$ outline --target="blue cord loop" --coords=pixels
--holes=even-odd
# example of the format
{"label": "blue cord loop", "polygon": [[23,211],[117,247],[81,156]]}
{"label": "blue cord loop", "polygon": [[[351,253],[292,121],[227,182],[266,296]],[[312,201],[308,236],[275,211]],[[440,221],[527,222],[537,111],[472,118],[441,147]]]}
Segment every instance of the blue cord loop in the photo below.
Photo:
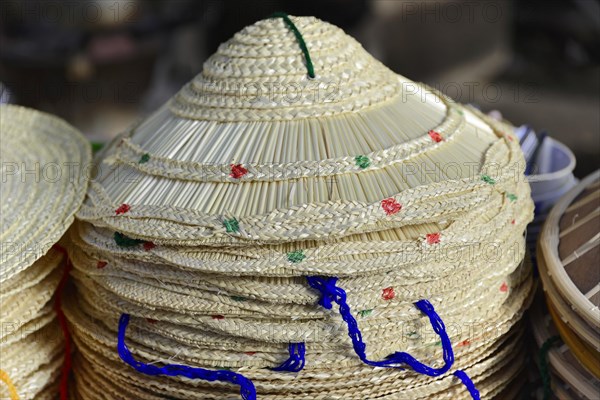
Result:
{"label": "blue cord loop", "polygon": [[289,352],[291,356],[286,361],[279,366],[271,369],[271,370],[279,372],[299,372],[304,368],[305,364],[305,343],[290,343],[288,347]]}
{"label": "blue cord loop", "polygon": [[422,312],[427,315],[434,331],[440,338],[442,346],[445,365],[437,369],[428,366],[418,361],[408,353],[402,352],[398,352],[389,357],[403,363],[410,365],[413,370],[419,373],[434,377],[442,375],[449,371],[454,362],[454,356],[451,342],[447,334],[444,323],[436,312],[432,304],[426,300],[420,300],[414,304]]}
{"label": "blue cord loop", "polygon": [[[315,276],[307,278],[309,285],[323,294],[319,302],[325,309],[332,309],[334,303],[338,304],[340,314],[348,326],[348,334],[351,339],[355,352],[364,363],[371,366],[404,369],[399,366],[404,363],[409,366],[416,372],[434,377],[445,374],[451,367],[454,361],[452,346],[443,322],[430,302],[426,300],[421,300],[415,303],[416,307],[428,316],[433,329],[441,339],[443,351],[444,366],[436,369],[423,364],[406,352],[395,352],[382,361],[370,361],[366,355],[366,345],[362,339],[362,335],[347,303],[346,291],[336,285],[338,277],[323,278]],[[256,400],[256,390],[252,381],[240,374],[226,370],[209,370],[174,364],[170,364],[160,367],[135,360],[125,343],[125,335],[129,320],[129,314],[122,314],[119,321],[118,340],[118,354],[123,361],[139,372],[148,375],[184,376],[191,379],[200,379],[210,381],[220,381],[232,383],[240,386],[240,394],[244,400]],[[272,368],[273,371],[280,371],[299,372],[305,367],[305,343],[290,343],[288,347],[290,357],[278,367]],[[464,384],[474,400],[480,400],[480,395],[473,382],[463,370],[457,370],[452,374]]]}
{"label": "blue cord loop", "polygon": [[240,394],[244,400],[256,400],[256,390],[252,381],[240,374],[226,370],[209,370],[174,364],[169,364],[162,367],[143,363],[134,359],[130,351],[125,343],[125,335],[129,320],[129,314],[122,314],[119,321],[118,340],[118,353],[121,359],[140,373],[153,376],[157,375],[176,376],[184,376],[191,379],[200,379],[208,381],[216,381],[229,382],[240,386]]}
{"label": "blue cord loop", "polygon": [[[443,350],[443,357],[445,364],[439,368],[432,368],[420,362],[406,352],[395,352],[382,361],[373,361],[368,359],[366,355],[366,345],[363,341],[356,319],[352,316],[350,308],[347,303],[347,296],[344,290],[336,285],[338,278],[334,277],[324,277],[312,276],[307,278],[308,284],[322,294],[319,304],[327,309],[331,309],[334,303],[338,304],[342,318],[348,327],[348,334],[352,342],[355,352],[364,363],[371,366],[404,369],[399,366],[405,364],[411,367],[415,372],[434,377],[442,375],[449,371],[454,362],[454,355],[451,342],[448,336],[443,322],[430,302],[426,300],[420,300],[414,304],[421,311],[428,316],[433,329],[440,338]],[[457,375],[473,395],[476,390],[470,380],[463,371]],[[466,382],[465,378],[470,382],[471,388]]]}

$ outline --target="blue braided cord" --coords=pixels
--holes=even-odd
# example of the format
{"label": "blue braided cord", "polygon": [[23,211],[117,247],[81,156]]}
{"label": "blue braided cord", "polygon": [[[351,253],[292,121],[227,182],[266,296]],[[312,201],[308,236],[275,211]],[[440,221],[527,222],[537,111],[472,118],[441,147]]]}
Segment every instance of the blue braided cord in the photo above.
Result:
{"label": "blue braided cord", "polygon": [[244,400],[257,400],[256,391],[253,382],[242,375],[226,370],[208,370],[200,368],[195,368],[183,365],[169,364],[162,367],[143,363],[135,360],[125,343],[125,335],[129,320],[129,314],[122,314],[119,321],[118,340],[118,353],[121,359],[137,371],[144,374],[153,376],[157,375],[178,376],[184,376],[191,379],[200,379],[210,381],[218,381],[229,382],[240,386],[240,394]]}
{"label": "blue braided cord", "polygon": [[305,343],[299,343],[295,344],[291,342],[288,347],[289,352],[291,356],[286,361],[279,366],[271,369],[271,370],[281,372],[299,372],[304,368],[305,364]]}
{"label": "blue braided cord", "polygon": [[458,378],[459,378],[468,390],[474,400],[480,400],[480,394],[478,390],[476,388],[473,382],[465,372],[461,370],[456,370],[453,374]]}
{"label": "blue braided cord", "polygon": [[447,372],[448,372],[454,362],[454,356],[451,342],[447,334],[444,323],[436,312],[432,304],[426,300],[420,300],[414,304],[422,312],[428,316],[434,332],[440,337],[443,351],[443,358],[445,362],[445,365],[437,369],[433,368],[421,363],[408,353],[402,352],[397,352],[387,358],[392,359],[408,364],[416,372],[434,377],[442,375]]}
{"label": "blue braided cord", "polygon": [[[445,363],[443,367],[435,369],[421,363],[407,353],[397,352],[389,356],[383,361],[371,361],[366,358],[366,345],[362,340],[362,335],[346,301],[346,294],[344,290],[336,286],[338,277],[323,278],[314,276],[307,278],[309,285],[323,294],[318,304],[327,309],[331,309],[334,302],[338,304],[341,316],[348,326],[348,334],[352,341],[355,352],[364,363],[372,366],[396,368],[402,369],[397,365],[403,363],[408,365],[416,372],[431,376],[438,376],[447,372],[451,367],[454,361],[454,356],[451,342],[446,332],[444,323],[436,312],[432,304],[426,300],[420,300],[414,304],[421,311],[428,316],[433,329],[440,337],[443,349],[443,356]],[[480,400],[480,396],[472,381],[465,372],[458,370],[453,374],[460,379],[467,388],[474,400]]]}
{"label": "blue braided cord", "polygon": [[414,304],[429,317],[434,330],[440,337],[443,349],[443,357],[446,365],[436,369],[423,364],[407,353],[403,352],[397,352],[387,357],[386,360],[378,361],[372,361],[367,359],[366,352],[366,345],[362,339],[362,335],[358,327],[356,319],[352,315],[346,300],[346,294],[344,290],[336,286],[337,277],[324,278],[313,276],[314,277],[307,277],[308,284],[315,289],[319,290],[322,294],[319,304],[327,309],[331,309],[334,302],[338,304],[340,313],[343,319],[348,324],[348,334],[352,341],[355,352],[364,363],[371,366],[382,367],[400,368],[398,364],[407,364],[416,372],[430,376],[438,376],[447,372],[451,367],[454,361],[454,356],[451,343],[441,319],[432,306],[427,300],[421,300]]}
{"label": "blue braided cord", "polygon": [[444,374],[450,369],[454,361],[454,357],[450,340],[445,330],[445,326],[431,304],[426,300],[421,300],[415,304],[418,308],[428,316],[434,330],[440,337],[442,344],[445,364],[442,368],[435,369],[423,364],[407,353],[403,352],[397,352],[389,356],[384,361],[372,361],[367,359],[366,354],[366,345],[362,340],[362,335],[346,301],[346,294],[344,290],[336,286],[337,278],[333,277],[329,278],[311,277],[306,277],[310,286],[320,291],[323,296],[318,303],[327,309],[332,309],[332,302],[338,303],[343,320],[348,324],[348,334],[352,341],[355,352],[364,363],[371,366],[400,368],[397,364],[407,364],[416,372],[432,376],[438,376]]}

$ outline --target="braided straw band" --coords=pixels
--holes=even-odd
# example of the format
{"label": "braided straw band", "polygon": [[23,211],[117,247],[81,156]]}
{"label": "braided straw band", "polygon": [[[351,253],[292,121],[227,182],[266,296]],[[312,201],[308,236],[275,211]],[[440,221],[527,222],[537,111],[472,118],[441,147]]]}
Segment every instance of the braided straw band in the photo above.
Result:
{"label": "braided straw band", "polygon": [[[409,364],[416,372],[432,376],[438,376],[444,374],[451,366],[454,360],[452,348],[443,323],[429,302],[423,300],[416,303],[417,307],[429,316],[435,332],[439,334],[443,342],[445,366],[439,369],[432,369],[419,362],[407,353],[395,353],[392,359],[380,362],[368,361],[364,352],[366,347],[354,319],[350,314],[350,310],[345,302],[345,293],[342,289],[334,287],[337,279],[333,278],[323,285],[329,289],[323,289],[323,297],[321,304],[327,308],[331,307],[330,296],[334,296],[332,300],[340,305],[340,312],[344,314],[344,319],[349,325],[349,334],[353,341],[355,350],[363,362],[373,366],[395,367],[399,364]],[[221,380],[240,385],[243,399],[248,400],[256,400],[256,391],[251,381],[241,375],[227,370],[213,371],[179,365],[168,365],[159,368],[153,365],[142,363],[134,359],[124,342],[126,328],[129,321],[129,315],[123,314],[120,319],[119,325],[118,346],[119,356],[128,364],[132,366],[139,372],[149,375],[163,375],[174,376],[181,375],[193,379],[201,379],[210,381]],[[479,400],[479,393],[475,388],[472,382],[464,372],[459,370],[455,373],[465,383],[474,399]],[[297,361],[300,365],[299,369],[295,366],[296,371],[304,367],[303,351],[304,347],[302,343],[300,352],[296,358],[293,352],[291,359]],[[308,278],[310,286],[319,287],[319,278]],[[288,370],[292,368],[288,361],[274,370]]]}
{"label": "braided straw band", "polygon": [[[446,255],[461,258],[459,252],[469,249],[476,250],[472,245],[483,241],[494,242],[510,251],[511,238],[521,234],[527,222],[531,219],[532,210],[531,201],[522,203],[510,203],[501,208],[501,212],[485,223],[468,222],[468,229],[461,223],[456,223],[441,231],[441,242],[435,246],[427,245],[422,237],[411,240],[359,242],[351,241],[302,246],[297,247],[305,257],[300,263],[293,263],[288,260],[286,251],[284,247],[258,248],[237,248],[229,249],[226,256],[215,257],[211,247],[205,248],[185,248],[160,245],[150,251],[140,248],[124,248],[116,245],[110,231],[95,228],[88,224],[78,224],[71,232],[71,239],[97,260],[116,257],[142,261],[147,263],[180,266],[185,269],[210,271],[224,274],[247,275],[267,275],[294,276],[312,274],[347,276],[371,274],[376,271],[388,271],[401,265],[406,277],[416,274],[429,273],[429,269],[417,266],[422,262],[433,263],[436,255],[442,249]],[[353,259],[354,255],[365,255],[369,258]],[[512,225],[511,221],[516,218],[519,222]],[[495,207],[497,203],[493,202],[489,204]]]}
{"label": "braided straw band", "polygon": [[[199,311],[195,304],[190,305],[198,311],[187,311],[184,303],[177,299],[177,306],[166,308],[162,306],[155,307],[140,305],[138,301],[132,301],[112,294],[100,286],[83,280],[81,276],[77,276],[81,296],[86,298],[95,307],[102,308],[104,313],[125,313],[161,321],[168,321],[179,325],[197,328],[203,331],[208,330],[226,336],[281,343],[299,342],[332,341],[342,343],[342,337],[338,336],[344,329],[326,319],[308,319],[294,320],[289,317],[269,320],[259,315],[233,315],[213,317],[209,307]],[[439,312],[443,313],[451,323],[461,325],[468,317],[488,322],[500,318],[513,318],[505,312],[512,313],[528,294],[531,283],[529,279],[517,288],[511,283],[512,292],[498,290],[501,286],[502,280],[498,279],[486,285],[485,293],[481,296],[475,288],[470,288],[468,293],[463,293],[456,299],[440,299]],[[414,308],[411,303],[403,302],[388,311],[384,310],[374,318],[365,318],[362,323],[372,341],[396,340],[391,332],[404,329],[407,323],[412,323],[416,318],[411,313]],[[483,304],[478,310],[472,310],[472,304]]]}
{"label": "braided straw band", "polygon": [[[441,216],[451,220],[463,215],[468,211],[488,202],[492,193],[512,191],[513,187],[509,185],[514,175],[507,171],[503,176],[495,180],[495,186],[485,182],[466,179],[453,184],[439,183],[404,191],[400,194],[376,203],[346,202],[339,201],[274,211],[264,215],[243,217],[238,219],[239,232],[228,232],[224,222],[229,217],[217,215],[210,215],[179,207],[165,206],[131,206],[131,210],[125,218],[115,215],[115,206],[83,207],[79,214],[80,219],[93,221],[96,226],[107,226],[134,238],[142,238],[159,243],[181,243],[192,240],[196,244],[224,238],[250,240],[259,240],[266,244],[300,239],[305,240],[362,233],[412,224],[438,221]],[[402,206],[402,211],[387,212],[387,202]],[[91,200],[102,191],[98,184],[92,184]],[[140,220],[144,220],[144,229],[140,231]],[[436,198],[445,200],[440,203],[436,203]],[[160,234],[160,239],[154,236],[148,234]]]}
{"label": "braided straw band", "polygon": [[[290,381],[291,376],[283,374],[273,374],[267,369],[281,362],[287,355],[285,344],[280,344],[271,348],[269,343],[247,341],[209,334],[216,341],[214,345],[194,340],[199,335],[207,335],[195,329],[190,331],[187,335],[181,336],[184,327],[157,321],[136,318],[132,318],[133,326],[128,339],[136,354],[141,355],[139,349],[145,349],[143,356],[144,360],[169,359],[177,358],[181,363],[188,363],[207,368],[230,368],[247,367],[248,377],[256,381],[273,380]],[[330,349],[315,345],[307,346],[308,361],[302,377],[318,380],[315,384],[323,388],[337,386],[325,376],[333,365],[337,370],[330,372],[337,376],[352,376],[354,381],[368,380],[374,377],[386,378],[393,374],[406,379],[401,386],[410,386],[417,381],[421,384],[426,384],[428,380],[409,371],[374,370],[366,367],[349,351],[347,340],[343,340],[343,330],[340,337],[345,344]],[[85,310],[70,310],[74,315],[69,317],[73,323],[76,337],[81,335],[80,330],[106,346],[106,351],[113,355],[116,344],[116,330],[118,323],[118,314],[105,315],[99,310],[93,310],[88,305]],[[502,343],[506,333],[520,317],[522,310],[509,321],[498,321],[492,323],[503,327],[502,332],[481,338],[469,345],[463,345],[464,337],[452,337],[453,342],[458,343],[456,351],[457,363],[463,369],[490,353]],[[425,343],[418,346],[408,346],[400,340],[387,345],[383,351],[377,351],[373,346],[373,341],[369,339],[371,356],[378,358],[389,355],[390,348],[402,348],[415,354],[426,363],[436,364],[442,355],[439,343]],[[228,341],[227,349],[220,350],[214,347]]]}
{"label": "braided straw band", "polygon": [[[266,380],[263,385],[255,381],[261,399],[283,400],[294,399],[330,400],[334,398],[360,400],[387,395],[389,399],[410,400],[421,398],[437,399],[441,398],[466,399],[464,389],[458,386],[459,380],[449,375],[426,386],[408,386],[404,388],[398,386],[405,382],[401,373],[396,372],[384,383],[378,378],[367,379],[361,382],[350,381],[351,376],[347,377],[324,371],[318,375],[327,377],[336,384],[335,389],[316,387],[292,376],[288,378],[286,383],[275,385],[273,380]],[[197,381],[167,379],[140,376],[128,372],[121,363],[117,363],[102,349],[91,350],[87,345],[82,353],[83,361],[76,370],[77,382],[81,378],[79,374],[82,370],[91,371],[95,379],[104,380],[106,386],[101,390],[119,393],[125,391],[131,396],[126,398],[141,398],[158,400],[174,396],[187,399],[199,398],[210,399],[236,398],[236,394],[221,386],[204,384]],[[513,374],[507,376],[503,370],[505,365],[509,365],[514,372],[518,371],[522,361],[520,356],[524,351],[513,343],[503,347],[499,352],[466,369],[469,374],[474,376],[485,398],[494,394],[497,388],[502,389]],[[297,385],[297,389],[290,389],[291,384]],[[88,398],[94,400],[100,397],[96,395]],[[83,386],[93,386],[97,384],[87,383]],[[151,395],[146,391],[152,390]]]}
{"label": "braided straw band", "polygon": [[[132,333],[131,340],[145,347],[154,349],[151,355],[144,358],[152,360],[157,358],[157,350],[167,358],[173,354],[180,351],[183,344],[187,350],[178,358],[186,363],[191,362],[197,365],[217,367],[225,365],[230,366],[253,365],[266,367],[275,365],[283,359],[283,345],[273,345],[271,350],[263,349],[264,346],[269,346],[268,342],[260,345],[254,342],[246,342],[246,347],[232,347],[232,351],[238,351],[239,357],[233,353],[227,354],[223,352],[215,352],[212,345],[205,345],[203,341],[196,341],[194,338],[202,333],[194,329],[189,331],[189,334],[182,333],[183,326],[179,327],[159,321],[148,322],[144,319],[137,319],[136,329]],[[108,315],[104,314],[106,308],[100,305],[100,309],[89,314],[90,310],[86,311],[90,318],[81,316],[78,317],[73,321],[78,324],[88,320],[89,332],[96,337],[100,333],[99,328],[104,325],[108,325],[111,332],[106,331],[106,337],[113,341],[116,336],[116,331],[117,319],[113,318],[113,314]],[[332,349],[325,352],[311,344],[311,350],[309,359],[319,358],[319,363],[312,362],[310,367],[311,371],[315,368],[322,369],[327,367],[325,363],[335,360],[335,364],[341,366],[339,362],[341,354],[339,350]],[[460,347],[461,339],[457,337],[452,339],[459,344],[459,349],[463,352],[461,357],[468,357],[473,350],[473,346]],[[431,357],[431,349],[425,353],[418,351],[419,357],[432,362],[442,356]],[[389,345],[385,346],[388,348],[387,352],[383,349],[375,353],[371,343],[370,353],[375,357],[385,357],[389,352]],[[261,351],[261,355],[255,358],[263,359],[263,361],[253,361],[255,357],[244,356],[243,351],[256,351]],[[507,329],[511,327],[516,320],[510,322],[505,322],[499,321],[489,324]],[[352,356],[348,354],[346,364],[358,365]],[[494,342],[498,332],[494,332],[493,337],[484,336],[489,343]],[[516,307],[510,306],[512,310],[522,309],[522,302],[517,302],[520,304],[515,304]],[[399,346],[406,347],[405,343],[397,341],[393,347]],[[165,341],[164,334],[168,337],[177,336],[172,338],[176,342],[170,341]],[[406,349],[411,352],[416,349],[413,345]],[[263,374],[267,380],[270,375],[266,370]],[[229,340],[233,345],[239,341],[232,342],[223,335],[222,340]],[[263,350],[273,354],[275,357],[265,354],[263,355]],[[160,326],[165,328],[155,332],[154,329]],[[214,336],[218,341],[214,345],[218,347],[221,340]],[[373,336],[368,339],[370,342],[377,337]],[[110,344],[110,351],[114,351],[114,346]],[[158,315],[151,318],[163,318]],[[343,331],[339,338],[343,340]],[[97,326],[98,321],[105,321]],[[475,343],[478,348],[479,340]],[[239,359],[242,363],[234,361]],[[434,346],[433,341],[429,345]],[[325,342],[330,345],[331,341]],[[331,356],[336,356],[333,360]]]}
{"label": "braided straw band", "polygon": [[148,174],[176,179],[196,181],[232,182],[251,181],[271,181],[286,180],[305,177],[316,177],[331,176],[347,173],[357,173],[367,170],[378,169],[408,160],[442,145],[461,132],[467,122],[461,108],[444,97],[440,96],[447,107],[447,114],[445,120],[438,126],[419,138],[381,150],[376,151],[363,155],[342,157],[316,161],[300,161],[281,164],[276,163],[265,165],[249,163],[238,164],[244,167],[240,174],[231,173],[233,164],[222,164],[190,162],[175,160],[149,153],[138,145],[127,138],[123,139],[115,154],[105,161],[109,164],[124,164]]}
{"label": "braided straw band", "polygon": [[[248,376],[255,380],[256,374],[260,373],[263,377],[265,383],[264,386],[258,382],[256,382],[259,389],[259,385],[264,387],[264,390],[270,390],[270,393],[275,393],[272,382],[281,382],[277,385],[278,389],[286,392],[277,392],[281,395],[287,393],[289,397],[279,397],[282,398],[296,398],[290,393],[294,393],[291,391],[285,391],[286,388],[290,388],[290,384],[294,384],[298,389],[296,390],[302,390],[302,386],[300,386],[294,381],[294,377],[283,374],[272,374],[265,370],[247,369]],[[398,391],[399,389],[398,384],[405,382],[402,378],[403,374],[394,372],[385,374],[386,379],[389,378],[399,377],[393,382],[389,382],[387,390]],[[100,371],[106,371],[107,375],[110,371],[116,373],[117,369],[121,369],[124,367],[117,368],[113,368],[110,363],[100,360],[96,357],[93,357],[92,363],[100,368]],[[443,379],[446,383],[438,381],[433,385],[428,385],[427,389],[431,392],[439,392],[440,386],[447,387],[451,377],[447,377]],[[139,382],[142,387],[148,387],[152,378],[138,377],[136,380],[135,375],[131,374],[131,379],[126,379],[132,383],[134,381]],[[110,353],[114,353],[114,334],[111,338],[110,342],[105,349],[101,349],[101,351],[112,359],[114,359]],[[214,387],[211,385],[188,381],[183,385],[189,385],[189,389],[193,391],[195,386],[196,390],[202,390],[199,388]],[[335,394],[340,393],[339,390],[348,388],[341,382],[345,380],[339,375],[332,373],[331,376],[335,378],[338,382],[336,385],[337,389]],[[483,369],[479,366],[475,367],[480,373],[488,370],[488,368],[492,367],[490,372],[495,371],[494,366],[501,366],[496,362],[492,362],[490,363],[483,363],[488,365]],[[380,379],[373,376],[373,379],[369,379],[363,382],[362,386],[367,385],[367,389],[375,389],[370,387],[371,385],[379,387],[376,382]],[[371,377],[373,374],[381,376],[381,371],[374,370],[369,368],[365,369],[364,368],[359,372],[364,373],[368,373]],[[152,354],[144,354],[143,358],[147,360],[155,360],[162,357],[154,353]],[[315,375],[315,379],[324,379],[324,375],[327,376],[327,370],[325,369],[320,373]],[[135,353],[140,355],[144,348],[143,346],[139,346],[135,345]],[[178,385],[179,380],[169,380],[169,385]],[[475,371],[468,371],[471,369],[467,367],[467,371],[474,376],[477,376]],[[405,395],[401,398],[408,399],[412,399],[417,398],[409,396]],[[165,394],[171,393],[172,395],[175,391],[171,392],[169,391],[175,389],[170,389],[165,392]],[[90,351],[85,351],[86,357],[87,357]],[[342,392],[341,394],[349,394],[349,392]],[[273,381],[268,379],[273,376]],[[117,363],[113,367],[119,367]],[[464,389],[460,388],[461,392],[464,392]],[[397,379],[402,379],[402,382],[401,382]],[[486,372],[485,376],[489,376]],[[311,390],[315,390],[313,386]],[[434,390],[437,386],[438,390]],[[453,384],[456,385],[456,380]],[[417,393],[412,393],[413,396]],[[359,397],[351,397],[354,398],[361,398]],[[161,389],[160,392],[164,392]]]}
{"label": "braided straw band", "polygon": [[[238,231],[230,233],[224,221],[232,220],[230,216],[208,214],[180,207],[157,205],[128,204],[128,213],[115,215],[115,210],[122,205],[113,204],[100,184],[93,183],[88,194],[91,205],[84,205],[78,214],[79,219],[93,221],[97,225],[109,226],[128,235],[140,238],[150,232],[160,232],[160,236],[174,241],[194,238],[195,241],[223,238],[274,242],[325,237],[377,230],[384,224],[388,227],[405,225],[415,221],[424,222],[436,221],[443,214],[448,220],[463,214],[478,204],[484,204],[492,191],[513,193],[515,174],[523,168],[520,147],[513,141],[498,140],[488,150],[483,164],[476,179],[468,178],[446,182],[439,182],[402,191],[398,194],[371,204],[353,201],[333,201],[272,211],[266,214],[236,218]],[[497,167],[502,170],[495,176],[491,177],[484,174],[488,169]],[[138,219],[144,219],[144,229],[141,233]],[[432,204],[439,198],[439,204]],[[502,135],[495,129],[497,136]]]}

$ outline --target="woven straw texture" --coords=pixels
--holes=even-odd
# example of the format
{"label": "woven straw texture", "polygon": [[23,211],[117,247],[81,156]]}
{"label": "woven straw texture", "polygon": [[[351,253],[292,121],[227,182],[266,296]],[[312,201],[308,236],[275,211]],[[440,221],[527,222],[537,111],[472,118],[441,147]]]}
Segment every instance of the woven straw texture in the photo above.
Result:
{"label": "woven straw texture", "polygon": [[0,398],[14,398],[15,394],[24,399],[54,398],[58,392],[58,380],[64,356],[64,339],[51,304],[63,272],[67,254],[53,247],[73,222],[75,213],[82,203],[87,189],[87,178],[85,172],[91,161],[90,146],[80,133],[63,121],[50,115],[22,107],[2,105],[0,109],[0,161],[2,169],[0,255],[0,326],[0,368],[12,383],[16,392],[10,393],[8,385],[0,385]]}
{"label": "woven straw texture", "polygon": [[22,271],[47,252],[60,238],[71,224],[75,213],[81,204],[87,188],[87,169],[90,165],[91,155],[90,146],[80,133],[62,120],[47,114],[18,106],[2,105],[0,109],[0,132],[2,144],[0,154],[3,181],[2,185],[1,220],[2,266],[0,270],[0,282],[4,282]]}
{"label": "woven straw texture", "polygon": [[[370,360],[380,360],[397,351],[406,351],[427,365],[442,366],[442,348],[427,319],[413,304],[427,298],[444,321],[455,352],[455,367],[468,373],[485,399],[513,390],[511,383],[522,368],[519,322],[533,287],[530,266],[523,264],[525,227],[534,214],[523,172],[523,156],[509,124],[492,121],[476,110],[457,104],[432,89],[397,75],[370,56],[358,43],[336,27],[311,17],[290,17],[306,41],[317,75],[311,80],[296,38],[281,18],[265,19],[240,31],[207,60],[201,73],[160,109],[110,144],[100,156],[99,169],[68,238],[76,291],[64,302],[78,351],[73,389],[75,398],[204,399],[238,398],[240,388],[227,383],[140,374],[122,361],[116,351],[119,315],[132,315],[125,341],[136,360],[159,365],[180,364],[211,369],[231,369],[254,381],[259,399],[469,399],[466,388],[450,373],[433,378],[408,370],[368,367],[355,355],[342,316],[317,304],[321,295],[307,284],[306,276],[335,276],[360,327]],[[288,343],[306,343],[306,367],[297,374],[271,371],[288,358]]]}
{"label": "woven straw texture", "polygon": [[[45,393],[57,384],[64,355],[63,335],[59,328],[54,311],[50,303],[62,275],[62,265],[65,259],[63,253],[51,248],[48,253],[23,272],[10,280],[10,284],[6,283],[1,284],[0,297],[2,308],[0,315],[0,322],[3,328],[0,344],[0,369],[6,372],[12,381],[21,399],[32,399]],[[9,398],[8,388],[3,385],[0,388],[0,398]]]}

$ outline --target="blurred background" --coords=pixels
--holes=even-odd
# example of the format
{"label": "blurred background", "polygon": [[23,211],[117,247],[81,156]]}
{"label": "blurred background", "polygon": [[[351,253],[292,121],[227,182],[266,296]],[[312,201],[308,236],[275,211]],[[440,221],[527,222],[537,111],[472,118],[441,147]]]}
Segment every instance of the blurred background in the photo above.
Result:
{"label": "blurred background", "polygon": [[395,71],[413,80],[425,82],[461,102],[475,104],[485,111],[496,109],[516,125],[527,123],[537,131],[546,131],[572,149],[578,161],[575,176],[582,177],[597,168],[600,150],[600,3],[595,0],[479,1],[327,0],[307,1],[273,0],[256,1],[178,0],[139,0],[43,1],[1,0],[0,5],[0,101],[8,101],[46,111],[62,117],[84,132],[94,142],[105,142],[160,105],[203,68],[203,61],[223,42],[244,26],[266,17],[275,11],[284,11],[293,15],[313,15],[339,26],[358,39],[368,51]]}

